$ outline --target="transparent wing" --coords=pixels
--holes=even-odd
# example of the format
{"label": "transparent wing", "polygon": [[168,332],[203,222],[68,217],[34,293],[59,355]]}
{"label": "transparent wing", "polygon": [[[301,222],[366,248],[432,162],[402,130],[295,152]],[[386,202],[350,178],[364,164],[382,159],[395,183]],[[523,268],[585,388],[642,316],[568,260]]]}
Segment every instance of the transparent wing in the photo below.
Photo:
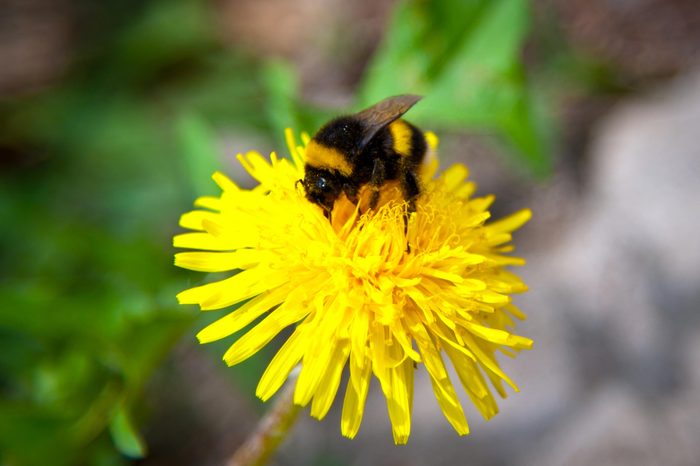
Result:
{"label": "transparent wing", "polygon": [[362,147],[369,143],[379,130],[398,119],[417,103],[423,97],[415,95],[399,95],[385,99],[374,105],[360,112],[355,115],[365,124],[365,130],[361,144]]}

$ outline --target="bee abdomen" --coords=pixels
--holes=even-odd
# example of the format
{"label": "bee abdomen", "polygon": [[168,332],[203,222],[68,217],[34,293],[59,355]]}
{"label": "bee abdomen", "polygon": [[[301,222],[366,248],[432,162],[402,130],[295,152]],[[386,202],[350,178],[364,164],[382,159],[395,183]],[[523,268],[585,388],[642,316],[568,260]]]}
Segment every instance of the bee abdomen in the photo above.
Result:
{"label": "bee abdomen", "polygon": [[424,134],[417,128],[404,120],[396,120],[390,124],[388,128],[391,135],[392,145],[393,151],[402,157],[406,157],[410,158],[412,163],[416,165],[421,163],[427,150],[427,145]]}
{"label": "bee abdomen", "polygon": [[388,128],[392,138],[393,151],[402,156],[409,156],[412,154],[413,144],[413,136],[415,129],[405,121],[400,119],[391,123]]}

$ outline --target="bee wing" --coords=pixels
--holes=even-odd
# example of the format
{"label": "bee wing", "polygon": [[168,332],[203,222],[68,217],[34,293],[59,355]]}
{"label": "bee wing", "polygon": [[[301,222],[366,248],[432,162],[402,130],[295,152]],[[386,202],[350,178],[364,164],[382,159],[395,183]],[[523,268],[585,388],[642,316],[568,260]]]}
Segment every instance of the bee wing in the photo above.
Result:
{"label": "bee wing", "polygon": [[387,98],[355,115],[358,118],[364,123],[365,129],[362,140],[360,145],[360,149],[364,148],[373,138],[378,131],[399,118],[404,114],[422,98],[422,96],[405,94]]}

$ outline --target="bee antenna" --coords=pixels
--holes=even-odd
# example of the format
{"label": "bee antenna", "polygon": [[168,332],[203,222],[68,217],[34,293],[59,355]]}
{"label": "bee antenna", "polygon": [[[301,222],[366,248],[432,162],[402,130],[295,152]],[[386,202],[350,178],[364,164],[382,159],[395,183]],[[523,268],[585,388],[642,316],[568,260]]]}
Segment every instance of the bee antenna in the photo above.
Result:
{"label": "bee antenna", "polygon": [[298,185],[301,183],[303,186],[303,181],[304,180],[300,179],[296,181],[295,185],[295,189],[299,190],[298,189]]}

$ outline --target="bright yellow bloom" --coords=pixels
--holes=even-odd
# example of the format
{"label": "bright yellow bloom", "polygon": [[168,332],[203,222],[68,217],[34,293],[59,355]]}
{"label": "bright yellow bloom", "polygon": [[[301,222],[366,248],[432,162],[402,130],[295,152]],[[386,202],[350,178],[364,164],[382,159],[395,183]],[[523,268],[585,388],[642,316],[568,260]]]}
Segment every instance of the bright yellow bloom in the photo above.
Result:
{"label": "bright yellow bloom", "polygon": [[[240,306],[197,334],[203,344],[232,335],[264,316],[228,349],[223,358],[231,366],[253,355],[287,327],[295,328],[262,375],[255,394],[266,401],[281,387],[294,367],[302,363],[293,401],[304,406],[311,402],[311,415],[319,419],[326,415],[336,395],[345,366],[349,365],[349,381],[345,390],[341,427],[342,435],[353,438],[358,431],[372,373],[378,379],[386,399],[395,443],[406,443],[410,434],[414,371],[419,364],[424,364],[443,414],[461,436],[470,430],[443,358],[449,358],[464,389],[485,418],[494,417],[498,409],[487,380],[503,398],[506,394],[502,382],[518,389],[500,369],[494,353],[499,350],[509,356],[532,345],[532,340],[512,334],[513,318],[525,317],[511,302],[511,294],[527,290],[521,279],[504,267],[525,264],[523,259],[509,256],[511,233],[531,218],[530,210],[523,210],[499,221],[487,223],[493,196],[472,198],[476,185],[466,181],[468,170],[462,165],[452,166],[436,178],[437,162],[425,166],[422,175],[423,192],[405,228],[406,205],[395,185],[384,188],[378,210],[363,214],[343,196],[336,203],[330,224],[319,207],[306,200],[302,188],[295,183],[303,177],[304,148],[309,139],[303,134],[304,146],[298,146],[289,130],[287,137],[293,160],[279,159],[273,152],[270,162],[254,151],[238,158],[259,185],[250,190],[241,189],[220,172],[212,176],[223,192],[220,197],[200,197],[195,204],[202,209],[182,215],[180,226],[194,231],[174,237],[174,246],[199,251],[176,254],[175,265],[202,272],[231,272],[231,277],[181,292],[178,297],[181,304],[198,304],[203,311]],[[426,133],[433,150],[438,142],[433,133]]]}

